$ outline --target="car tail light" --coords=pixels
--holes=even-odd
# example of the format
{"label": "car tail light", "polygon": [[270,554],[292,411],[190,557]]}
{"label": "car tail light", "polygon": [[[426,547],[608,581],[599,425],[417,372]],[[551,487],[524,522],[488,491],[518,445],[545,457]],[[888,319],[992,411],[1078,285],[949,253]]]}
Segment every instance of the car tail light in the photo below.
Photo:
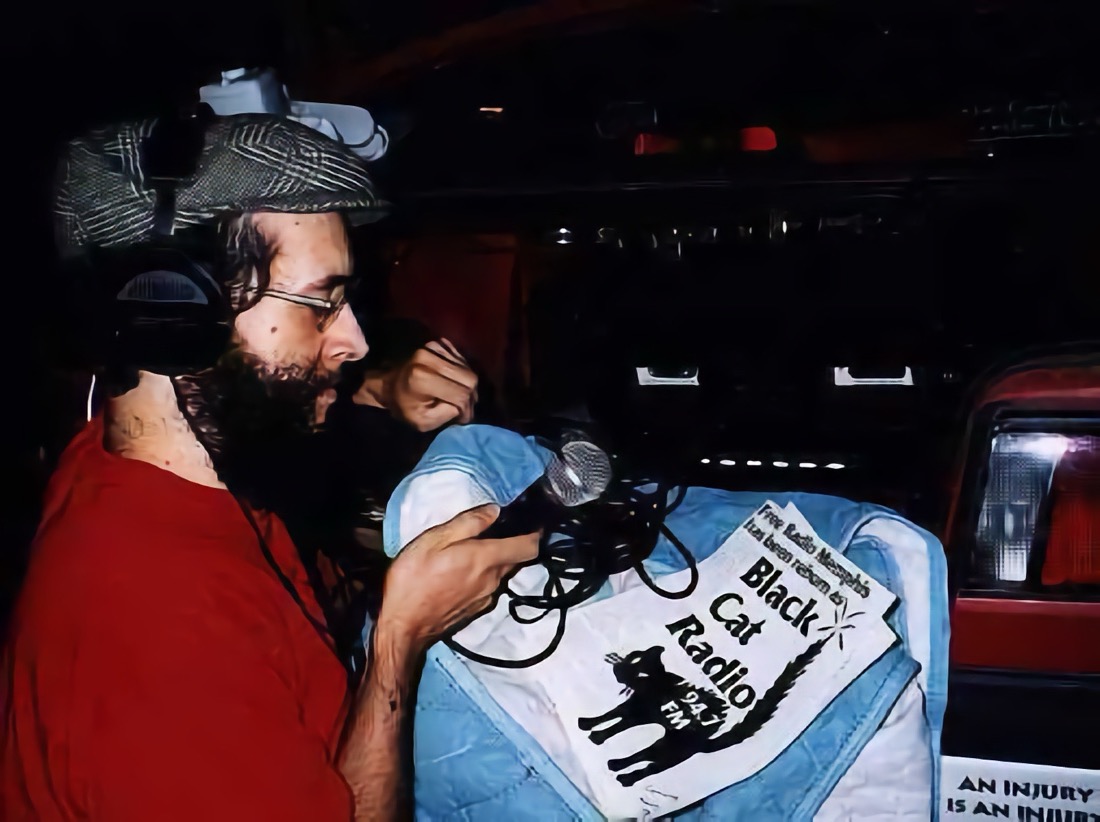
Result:
{"label": "car tail light", "polygon": [[1096,464],[1100,449],[1100,437],[1035,431],[998,433],[993,439],[984,491],[974,534],[974,545],[969,574],[971,584],[981,587],[998,587],[997,583],[1057,584],[1068,581],[1085,581],[1100,564],[1100,470]]}
{"label": "car tail light", "polygon": [[1040,508],[1048,494],[1054,469],[1066,447],[1066,438],[1060,435],[1044,433],[1004,433],[994,437],[989,464],[988,480],[977,526],[972,570],[975,576],[985,580],[1021,582],[1026,579]]}

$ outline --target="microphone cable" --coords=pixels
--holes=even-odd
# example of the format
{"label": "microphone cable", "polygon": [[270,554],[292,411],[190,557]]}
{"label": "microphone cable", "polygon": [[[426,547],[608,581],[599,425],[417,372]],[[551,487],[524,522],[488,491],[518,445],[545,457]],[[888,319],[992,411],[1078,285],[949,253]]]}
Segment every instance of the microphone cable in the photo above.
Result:
{"label": "microphone cable", "polygon": [[[683,501],[687,488],[680,485],[673,496],[674,486],[662,482],[633,478],[622,478],[612,483],[601,499],[573,508],[561,508],[562,517],[556,523],[548,524],[540,541],[539,554],[549,576],[540,594],[518,594],[505,584],[501,592],[509,597],[508,611],[512,620],[522,625],[535,624],[556,611],[558,620],[553,637],[544,649],[529,658],[516,660],[491,657],[472,650],[453,639],[443,640],[447,646],[468,659],[487,666],[510,669],[527,668],[544,661],[557,649],[564,635],[568,609],[594,596],[612,575],[634,568],[646,586],[665,599],[680,599],[690,596],[697,587],[699,576],[695,559],[664,521]],[[680,591],[669,591],[659,587],[645,569],[643,563],[652,553],[662,535],[677,549],[690,571],[689,583]],[[520,609],[536,612],[526,616]]]}

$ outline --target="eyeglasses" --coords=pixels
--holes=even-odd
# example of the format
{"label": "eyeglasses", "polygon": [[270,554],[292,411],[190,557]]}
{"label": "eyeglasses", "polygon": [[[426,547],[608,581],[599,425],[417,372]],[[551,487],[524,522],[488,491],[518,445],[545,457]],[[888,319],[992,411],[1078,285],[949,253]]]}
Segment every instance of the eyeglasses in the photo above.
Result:
{"label": "eyeglasses", "polygon": [[[341,283],[333,288],[329,298],[316,297],[271,289],[259,291],[259,298],[268,296],[298,305],[309,307],[313,310],[318,319],[317,330],[322,333],[330,327],[343,308],[348,302],[348,296],[345,284]],[[249,292],[258,292],[256,288],[248,288]]]}

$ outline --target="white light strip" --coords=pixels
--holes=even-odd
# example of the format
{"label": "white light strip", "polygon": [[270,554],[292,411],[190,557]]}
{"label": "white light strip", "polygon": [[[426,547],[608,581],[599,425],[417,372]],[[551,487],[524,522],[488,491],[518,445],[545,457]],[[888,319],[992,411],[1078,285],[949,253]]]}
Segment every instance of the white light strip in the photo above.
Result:
{"label": "white light strip", "polygon": [[636,375],[639,386],[700,386],[699,373],[697,366],[690,375],[685,377],[658,377],[654,376],[649,367],[635,367]]}
{"label": "white light strip", "polygon": [[[833,462],[823,465],[808,461],[798,461],[797,467],[803,469],[813,469],[822,468],[834,470],[839,470],[847,467],[844,463]],[[784,460],[776,460],[769,463],[776,468],[785,469],[792,466],[791,462]],[[717,460],[718,464],[729,467],[735,466],[739,463],[729,458],[722,458]],[[751,459],[744,462],[747,467],[762,467],[765,463],[761,460]],[[699,461],[704,465],[711,465],[715,460],[704,457]]]}
{"label": "white light strip", "polygon": [[91,422],[93,415],[93,401],[96,383],[96,379],[95,374],[93,374],[87,398],[86,407],[86,415],[87,421]]}
{"label": "white light strip", "polygon": [[856,378],[851,376],[849,367],[834,367],[834,385],[841,387],[886,386],[914,386],[913,376],[911,367],[906,366],[903,376],[899,377],[865,378]]}

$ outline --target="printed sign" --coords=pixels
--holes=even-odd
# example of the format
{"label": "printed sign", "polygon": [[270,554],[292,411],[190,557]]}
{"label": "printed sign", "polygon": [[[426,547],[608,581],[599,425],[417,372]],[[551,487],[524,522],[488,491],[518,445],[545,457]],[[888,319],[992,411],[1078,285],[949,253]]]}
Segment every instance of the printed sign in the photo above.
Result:
{"label": "printed sign", "polygon": [[[676,811],[757,773],[779,755],[848,685],[899,640],[885,620],[897,599],[820,538],[797,509],[767,502],[742,524],[713,555],[699,564],[699,584],[691,596],[679,600],[661,597],[644,587],[572,611],[553,665],[531,670],[554,707],[574,756],[564,767],[607,817],[649,819]],[[660,578],[660,588],[677,591],[688,585],[690,570]]]}
{"label": "printed sign", "polygon": [[1100,822],[1100,771],[1093,771],[1032,764],[949,757],[942,757],[942,794],[941,817],[943,821],[975,817],[986,819],[1009,819],[1015,822]]}

